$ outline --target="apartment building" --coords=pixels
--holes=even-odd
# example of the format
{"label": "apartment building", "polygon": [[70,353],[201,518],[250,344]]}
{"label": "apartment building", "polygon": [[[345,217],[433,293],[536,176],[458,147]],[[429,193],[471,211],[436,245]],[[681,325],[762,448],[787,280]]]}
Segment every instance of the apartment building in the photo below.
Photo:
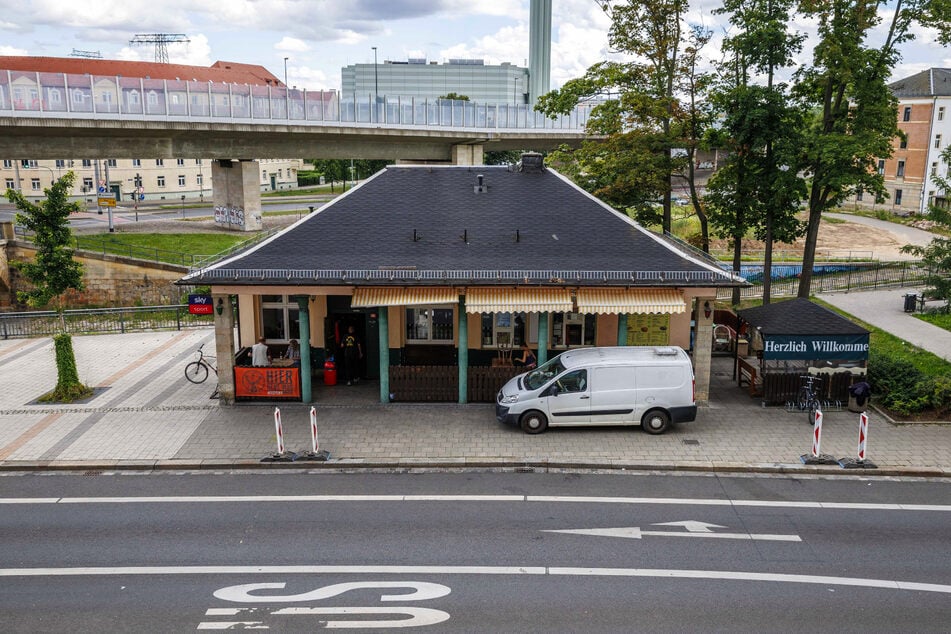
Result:
{"label": "apartment building", "polygon": [[[149,114],[176,114],[178,110],[213,109],[225,108],[232,112],[253,108],[261,90],[283,87],[283,82],[261,66],[220,61],[208,67],[98,59],[0,56],[0,108],[38,108],[46,110],[61,110],[67,96],[73,112],[137,112]],[[30,159],[28,148],[24,148],[24,156],[0,158],[0,186],[22,192],[31,199],[39,199],[52,181],[71,170],[76,174],[72,197],[94,202],[99,191],[113,192],[123,203],[154,200],[203,200],[212,196],[210,161],[204,157],[117,159],[106,157],[65,157],[53,160]],[[261,191],[295,188],[301,159],[261,159]],[[224,92],[189,91],[190,82],[203,82],[223,87]]]}
{"label": "apartment building", "polygon": [[892,83],[889,87],[898,100],[898,127],[905,135],[905,139],[897,138],[893,140],[893,154],[891,158],[878,160],[877,170],[882,174],[889,197],[884,201],[876,201],[866,194],[859,193],[853,198],[856,205],[888,210],[901,215],[926,214],[931,205],[948,205],[948,194],[935,181],[936,176],[947,178],[949,166],[940,156],[951,140],[951,68],[932,68]]}

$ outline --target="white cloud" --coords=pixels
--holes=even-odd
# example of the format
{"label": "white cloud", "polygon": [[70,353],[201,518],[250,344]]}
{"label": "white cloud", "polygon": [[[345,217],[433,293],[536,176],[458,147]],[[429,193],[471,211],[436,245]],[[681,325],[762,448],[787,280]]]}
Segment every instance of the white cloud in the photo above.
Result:
{"label": "white cloud", "polygon": [[310,50],[311,48],[307,43],[300,39],[284,36],[274,47],[275,49],[282,52],[305,52]]}
{"label": "white cloud", "polygon": [[6,45],[0,45],[0,55],[19,56],[24,56],[28,54],[26,50]]}

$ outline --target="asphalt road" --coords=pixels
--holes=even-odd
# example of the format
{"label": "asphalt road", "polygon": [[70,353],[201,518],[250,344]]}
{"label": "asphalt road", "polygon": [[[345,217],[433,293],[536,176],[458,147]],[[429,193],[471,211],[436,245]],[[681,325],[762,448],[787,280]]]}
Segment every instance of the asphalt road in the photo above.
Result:
{"label": "asphalt road", "polygon": [[291,632],[356,625],[370,632],[397,625],[444,632],[790,631],[796,629],[855,631],[946,631],[951,618],[951,571],[947,528],[951,510],[951,486],[944,482],[849,478],[831,480],[685,475],[477,473],[359,474],[254,472],[241,474],[7,475],[0,477],[0,629],[5,632],[118,631],[173,632],[258,626]]}

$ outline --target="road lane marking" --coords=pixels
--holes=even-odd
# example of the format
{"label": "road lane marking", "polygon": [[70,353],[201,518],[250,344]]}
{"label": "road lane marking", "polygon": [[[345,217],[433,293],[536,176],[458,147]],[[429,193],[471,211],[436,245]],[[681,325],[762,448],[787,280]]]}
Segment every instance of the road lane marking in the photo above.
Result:
{"label": "road lane marking", "polygon": [[790,534],[769,534],[735,533],[693,532],[658,531],[648,531],[642,530],[638,527],[620,527],[618,528],[581,529],[544,530],[540,532],[558,533],[636,539],[640,539],[645,536],[731,539],[761,541],[775,541],[798,542],[802,541],[798,535]]}
{"label": "road lane marking", "polygon": [[883,503],[796,501],[780,500],[737,500],[706,498],[669,498],[500,495],[310,495],[150,496],[98,497],[0,498],[0,505],[11,504],[151,504],[174,503],[226,503],[345,502],[503,502],[556,503],[698,506],[785,508],[828,510],[911,511],[938,512],[951,512],[951,505]]}
{"label": "road lane marking", "polygon": [[579,576],[634,577],[791,583],[901,590],[951,594],[951,585],[883,579],[737,571],[665,569],[558,567],[429,566],[343,566],[315,565],[311,566],[173,566],[44,568],[20,568],[0,569],[0,577],[108,576],[136,576],[254,574],[376,574],[493,575]]}

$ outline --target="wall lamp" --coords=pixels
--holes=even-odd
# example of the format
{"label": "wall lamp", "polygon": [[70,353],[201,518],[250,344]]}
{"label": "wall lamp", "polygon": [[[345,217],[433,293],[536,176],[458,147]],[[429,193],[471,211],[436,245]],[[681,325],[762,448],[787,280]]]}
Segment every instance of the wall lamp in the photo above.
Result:
{"label": "wall lamp", "polygon": [[222,315],[224,307],[223,304],[223,299],[219,297],[217,302],[216,309],[215,308],[216,312],[220,317]]}
{"label": "wall lamp", "polygon": [[705,301],[703,306],[704,316],[706,319],[710,318],[711,314],[712,311],[711,306],[709,301]]}

